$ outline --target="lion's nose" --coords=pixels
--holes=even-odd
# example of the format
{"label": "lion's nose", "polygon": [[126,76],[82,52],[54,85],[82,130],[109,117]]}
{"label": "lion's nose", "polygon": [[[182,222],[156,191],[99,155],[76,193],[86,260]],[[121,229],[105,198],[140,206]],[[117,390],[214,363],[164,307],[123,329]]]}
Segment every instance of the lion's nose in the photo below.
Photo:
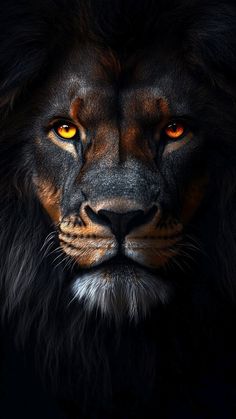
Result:
{"label": "lion's nose", "polygon": [[99,224],[109,228],[119,241],[121,240],[134,229],[144,224],[149,222],[154,216],[157,211],[157,207],[153,207],[149,210],[145,211],[142,209],[120,212],[116,212],[109,209],[101,209],[96,212],[92,207],[88,206],[86,208],[86,213],[93,223]]}

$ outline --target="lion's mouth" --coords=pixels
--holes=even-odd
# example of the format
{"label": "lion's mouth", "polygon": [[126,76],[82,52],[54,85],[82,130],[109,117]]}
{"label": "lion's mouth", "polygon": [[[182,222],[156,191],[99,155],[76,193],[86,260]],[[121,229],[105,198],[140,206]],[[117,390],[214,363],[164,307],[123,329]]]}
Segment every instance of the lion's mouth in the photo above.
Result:
{"label": "lion's mouth", "polygon": [[61,230],[59,236],[61,246],[65,253],[74,259],[82,269],[85,268],[87,269],[102,265],[107,262],[114,261],[121,263],[125,260],[136,263],[144,267],[155,269],[165,265],[166,261],[178,254],[178,246],[182,239],[182,231],[176,231],[169,235],[162,235],[154,237],[146,237],[142,238],[129,236],[120,244],[114,237],[105,237],[87,236],[65,232]]}

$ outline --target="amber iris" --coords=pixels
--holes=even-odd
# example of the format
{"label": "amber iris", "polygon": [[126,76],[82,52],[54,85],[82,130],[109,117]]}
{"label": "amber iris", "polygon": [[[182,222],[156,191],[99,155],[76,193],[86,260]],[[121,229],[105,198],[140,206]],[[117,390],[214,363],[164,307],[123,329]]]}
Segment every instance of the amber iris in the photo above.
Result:
{"label": "amber iris", "polygon": [[177,139],[181,137],[184,133],[185,132],[185,128],[183,124],[183,123],[176,121],[178,122],[173,122],[168,125],[165,129],[165,134],[171,139]]}
{"label": "amber iris", "polygon": [[72,139],[75,137],[76,137],[78,130],[76,126],[72,124],[68,123],[60,125],[55,128],[56,133],[62,138],[65,139]]}

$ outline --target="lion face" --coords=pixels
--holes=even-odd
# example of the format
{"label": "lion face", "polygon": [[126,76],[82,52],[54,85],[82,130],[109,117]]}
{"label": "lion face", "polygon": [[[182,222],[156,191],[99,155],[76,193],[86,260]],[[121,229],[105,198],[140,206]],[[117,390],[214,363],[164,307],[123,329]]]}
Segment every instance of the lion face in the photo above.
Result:
{"label": "lion face", "polygon": [[181,254],[186,226],[194,215],[204,195],[207,173],[203,151],[204,139],[197,118],[197,111],[194,99],[198,93],[196,83],[175,60],[160,55],[155,51],[134,59],[123,61],[108,51],[101,51],[90,46],[80,50],[75,50],[45,84],[34,100],[40,104],[33,116],[34,150],[34,181],[36,194],[55,227],[61,250],[72,268],[71,292],[74,299],[85,300],[88,308],[98,308],[104,312],[127,312],[133,317],[139,312],[145,313],[151,306],[159,301],[164,302],[170,297],[169,281],[163,279],[161,272],[169,266],[176,257]]}

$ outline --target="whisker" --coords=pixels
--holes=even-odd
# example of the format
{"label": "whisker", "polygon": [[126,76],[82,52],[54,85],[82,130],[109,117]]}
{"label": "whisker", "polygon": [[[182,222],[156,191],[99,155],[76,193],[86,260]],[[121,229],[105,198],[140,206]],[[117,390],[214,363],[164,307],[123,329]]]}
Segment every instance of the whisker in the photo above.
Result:
{"label": "whisker", "polygon": [[[54,269],[57,269],[62,263],[67,262],[68,262],[68,259],[71,258],[67,255],[59,255],[62,256],[62,260],[57,263],[54,267]],[[64,265],[63,270],[64,272],[65,267]]]}

